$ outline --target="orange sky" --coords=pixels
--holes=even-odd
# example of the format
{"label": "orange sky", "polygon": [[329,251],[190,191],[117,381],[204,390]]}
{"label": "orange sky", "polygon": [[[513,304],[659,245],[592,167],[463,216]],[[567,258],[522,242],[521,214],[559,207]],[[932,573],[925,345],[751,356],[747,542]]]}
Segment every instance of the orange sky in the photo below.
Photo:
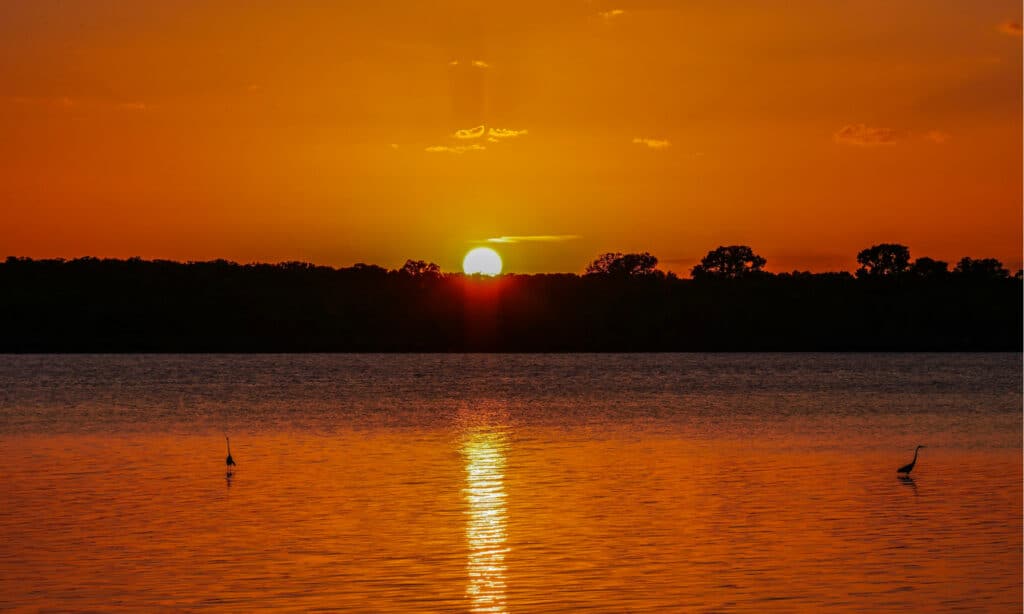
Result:
{"label": "orange sky", "polygon": [[523,237],[496,246],[510,272],[579,271],[602,251],[648,250],[683,274],[707,251],[721,244],[749,243],[775,271],[852,269],[857,250],[877,242],[905,242],[915,257],[997,257],[1016,271],[1022,263],[1021,8],[1019,1],[687,1],[390,1],[363,3],[193,0],[44,0],[0,2],[0,254],[39,257],[99,256],[252,261],[305,260],[338,266],[363,261],[397,268],[407,257],[435,261],[448,271],[458,270],[465,251],[492,237]]}

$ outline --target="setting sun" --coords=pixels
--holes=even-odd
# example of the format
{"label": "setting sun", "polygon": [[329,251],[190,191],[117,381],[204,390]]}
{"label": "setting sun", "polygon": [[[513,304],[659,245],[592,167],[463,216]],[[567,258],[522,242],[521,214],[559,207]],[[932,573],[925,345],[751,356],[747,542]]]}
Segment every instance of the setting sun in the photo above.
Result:
{"label": "setting sun", "polygon": [[482,274],[490,276],[494,276],[500,274],[502,269],[502,261],[499,255],[495,250],[484,247],[473,249],[467,253],[463,261],[463,269],[466,274]]}
{"label": "setting sun", "polygon": [[531,613],[570,611],[995,611],[1024,613],[1024,0],[673,1],[667,0],[470,1],[0,0],[0,610],[227,610]]}

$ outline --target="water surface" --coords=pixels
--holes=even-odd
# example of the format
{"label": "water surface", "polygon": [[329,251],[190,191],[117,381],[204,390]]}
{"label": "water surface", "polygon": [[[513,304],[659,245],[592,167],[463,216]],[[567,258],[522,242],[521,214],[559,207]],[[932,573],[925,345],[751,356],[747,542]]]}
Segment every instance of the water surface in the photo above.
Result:
{"label": "water surface", "polygon": [[[77,610],[204,609],[235,611],[267,607],[364,611],[599,611],[928,610],[1022,610],[1021,363],[1020,354],[696,354],[692,355],[508,355],[0,356],[0,608]],[[894,472],[926,443],[912,480],[899,480]],[[230,434],[237,471],[226,477],[224,433]]]}

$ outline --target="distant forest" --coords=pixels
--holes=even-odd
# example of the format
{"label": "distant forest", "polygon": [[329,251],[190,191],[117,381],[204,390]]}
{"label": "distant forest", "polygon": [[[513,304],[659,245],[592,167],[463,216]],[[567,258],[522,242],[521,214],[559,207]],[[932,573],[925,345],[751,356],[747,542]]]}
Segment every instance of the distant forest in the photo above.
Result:
{"label": "distant forest", "polygon": [[410,260],[398,271],[362,264],[340,269],[297,262],[241,265],[227,261],[191,262],[98,259],[44,260],[10,257],[0,264],[0,352],[366,352],[773,351],[1022,351],[1022,272],[1012,275],[997,260],[965,258],[953,266],[926,257],[911,261],[908,248],[897,244],[880,244],[859,252],[857,273],[765,273],[765,260],[747,246],[723,246],[711,251],[685,280],[657,269],[657,258],[649,254],[606,253],[589,264],[585,274],[504,275],[494,278],[444,273],[433,263]]}

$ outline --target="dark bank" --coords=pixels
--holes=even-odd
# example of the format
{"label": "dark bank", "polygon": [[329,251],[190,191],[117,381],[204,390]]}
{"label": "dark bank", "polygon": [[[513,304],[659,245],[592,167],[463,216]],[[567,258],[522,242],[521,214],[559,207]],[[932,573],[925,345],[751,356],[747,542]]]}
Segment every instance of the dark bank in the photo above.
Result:
{"label": "dark bank", "polygon": [[734,270],[722,265],[718,248],[694,269],[694,279],[683,279],[654,270],[657,260],[648,254],[606,254],[588,266],[588,274],[506,275],[494,278],[442,273],[434,266],[412,260],[395,272],[371,265],[336,268],[297,262],[241,265],[226,261],[190,262],[82,258],[70,261],[9,258],[0,265],[0,352],[370,352],[839,351],[1020,351],[1022,347],[1022,289],[1020,278],[959,265],[955,272],[908,264],[895,272],[880,264],[851,273],[764,273],[756,259]]}

